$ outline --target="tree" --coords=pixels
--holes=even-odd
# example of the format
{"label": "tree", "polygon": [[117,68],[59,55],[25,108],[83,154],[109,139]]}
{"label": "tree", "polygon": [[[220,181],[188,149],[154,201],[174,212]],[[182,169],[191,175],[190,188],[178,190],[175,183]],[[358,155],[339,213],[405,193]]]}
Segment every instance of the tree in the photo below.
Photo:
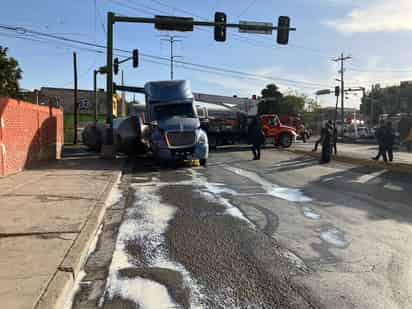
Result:
{"label": "tree", "polygon": [[19,97],[19,81],[22,77],[22,71],[19,67],[17,60],[11,57],[8,57],[7,54],[8,48],[4,48],[0,45],[0,97],[11,97],[15,98]]}
{"label": "tree", "polygon": [[304,111],[305,103],[305,97],[292,94],[290,94],[283,97],[280,104],[279,105],[279,114],[297,115]]}
{"label": "tree", "polygon": [[258,109],[258,113],[261,114],[271,114],[278,113],[279,105],[283,95],[279,90],[278,86],[275,84],[268,84],[261,92],[263,100],[259,103]]}
{"label": "tree", "polygon": [[278,86],[275,84],[268,84],[261,92],[263,98],[272,98],[276,100],[277,99],[282,98],[283,95],[282,94],[279,90]]}

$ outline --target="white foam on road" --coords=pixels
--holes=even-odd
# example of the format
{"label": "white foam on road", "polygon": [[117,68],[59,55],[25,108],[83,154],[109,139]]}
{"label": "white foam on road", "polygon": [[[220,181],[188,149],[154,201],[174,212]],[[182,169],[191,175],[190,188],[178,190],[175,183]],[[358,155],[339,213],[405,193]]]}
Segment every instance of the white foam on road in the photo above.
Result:
{"label": "white foam on road", "polygon": [[281,187],[268,181],[260,176],[256,173],[242,169],[225,165],[224,168],[229,171],[241,176],[245,177],[251,180],[256,183],[260,184],[263,189],[267,194],[277,198],[282,199],[293,202],[309,202],[313,200],[304,194],[300,189],[293,188]]}
{"label": "white foam on road", "polygon": [[[197,308],[201,298],[204,297],[200,293],[200,288],[197,284],[191,277],[189,272],[180,264],[169,259],[165,247],[165,240],[164,233],[168,227],[169,221],[175,216],[176,208],[161,202],[158,190],[160,186],[135,186],[136,190],[135,194],[137,202],[136,207],[130,208],[126,210],[125,219],[120,227],[115,249],[110,267],[106,290],[106,296],[109,300],[117,296],[135,303],[146,309],[169,308],[177,308],[179,307],[170,296],[166,287],[157,282],[150,280],[137,277],[133,278],[122,277],[118,274],[122,269],[140,267],[158,267],[173,270],[181,273],[185,286],[189,287],[192,295],[191,304],[191,308]],[[126,247],[131,242],[136,242],[144,245],[146,265],[141,261],[131,260]]]}
{"label": "white foam on road", "polygon": [[335,228],[333,228],[323,232],[320,234],[320,238],[324,241],[338,248],[345,248],[348,244],[348,243],[345,239],[343,232]]}
{"label": "white foam on road", "polygon": [[322,217],[319,214],[314,211],[311,207],[305,206],[302,208],[304,216],[310,219],[317,220],[318,220]]}
{"label": "white foam on road", "polygon": [[363,175],[359,177],[352,181],[350,182],[354,183],[357,183],[364,184],[380,176],[386,172],[386,170],[381,170],[373,173]]}
{"label": "white foam on road", "polygon": [[217,203],[225,207],[225,213],[232,216],[244,221],[252,228],[255,229],[255,225],[241,212],[239,208],[232,204],[229,199],[225,198],[223,195],[225,194],[235,196],[240,194],[232,189],[225,187],[224,188],[224,184],[218,183],[208,182],[206,177],[194,170],[191,170],[193,180],[192,183],[194,186],[198,188],[198,192],[208,201],[213,203]]}
{"label": "white foam on road", "polygon": [[384,188],[389,190],[397,192],[401,192],[404,191],[404,188],[400,186],[390,183],[388,183],[384,185]]}
{"label": "white foam on road", "polygon": [[125,280],[122,280],[121,284],[111,287],[111,293],[119,297],[132,301],[137,304],[139,304],[139,308],[145,309],[149,309],[151,308],[155,309],[170,308],[179,308],[173,301],[168,292],[166,287],[154,281],[137,277],[134,278]]}

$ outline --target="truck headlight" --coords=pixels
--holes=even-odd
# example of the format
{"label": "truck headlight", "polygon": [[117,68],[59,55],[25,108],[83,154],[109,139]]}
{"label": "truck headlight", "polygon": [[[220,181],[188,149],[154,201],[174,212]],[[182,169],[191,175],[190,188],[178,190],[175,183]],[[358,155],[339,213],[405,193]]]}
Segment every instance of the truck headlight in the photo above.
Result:
{"label": "truck headlight", "polygon": [[197,139],[197,143],[200,144],[206,144],[208,143],[207,134],[203,131],[199,131]]}

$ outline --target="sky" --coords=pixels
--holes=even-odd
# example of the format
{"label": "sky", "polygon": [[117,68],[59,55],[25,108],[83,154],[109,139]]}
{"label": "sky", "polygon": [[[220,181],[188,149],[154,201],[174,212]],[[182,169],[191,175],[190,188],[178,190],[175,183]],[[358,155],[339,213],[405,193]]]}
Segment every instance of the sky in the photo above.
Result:
{"label": "sky", "polygon": [[[107,12],[112,11],[119,15],[146,17],[158,15],[194,16],[198,20],[213,20],[214,12],[218,11],[227,13],[228,22],[253,21],[277,23],[278,16],[285,15],[291,17],[291,25],[298,30],[290,34],[289,46],[276,45],[276,32],[271,35],[245,34],[233,29],[228,30],[226,42],[214,42],[213,37],[213,28],[195,27],[193,32],[162,32],[155,30],[154,25],[116,23],[114,27],[114,38],[115,48],[126,50],[138,48],[141,55],[139,67],[134,70],[130,62],[122,64],[126,85],[141,86],[148,80],[164,80],[170,78],[170,66],[168,61],[150,58],[146,56],[169,57],[170,44],[162,40],[164,35],[177,35],[180,42],[175,43],[175,55],[182,56],[178,60],[190,63],[217,67],[232,71],[239,71],[243,74],[224,72],[214,73],[204,67],[190,67],[177,63],[175,67],[175,79],[191,79],[193,91],[225,95],[251,96],[259,93],[266,84],[273,82],[280,86],[282,92],[298,92],[318,99],[322,106],[334,105],[335,97],[326,95],[316,98],[314,94],[317,89],[333,88],[337,83],[339,65],[332,60],[343,54],[352,58],[345,62],[345,82],[348,88],[358,86],[370,88],[372,84],[391,85],[412,78],[412,59],[410,55],[412,44],[412,1],[408,0],[290,0],[286,1],[266,0],[206,0],[200,1],[178,0],[59,0],[3,0],[0,12],[0,26],[16,26],[78,40],[105,45]],[[33,89],[43,87],[73,87],[73,51],[77,52],[79,79],[79,89],[92,89],[93,69],[105,64],[104,50],[64,43],[30,35],[21,31],[8,31],[0,28],[0,45],[9,47],[9,55],[17,59],[23,71],[22,88]],[[361,94],[349,94],[345,104],[350,107],[359,107]],[[105,88],[105,79],[102,75],[98,80],[99,88]],[[120,75],[114,78],[120,84]]]}

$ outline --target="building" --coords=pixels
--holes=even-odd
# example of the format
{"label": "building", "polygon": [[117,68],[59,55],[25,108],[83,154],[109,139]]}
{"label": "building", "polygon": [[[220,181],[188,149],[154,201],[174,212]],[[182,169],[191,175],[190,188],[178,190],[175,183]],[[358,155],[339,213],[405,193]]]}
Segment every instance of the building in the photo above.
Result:
{"label": "building", "polygon": [[[47,100],[52,100],[57,102],[64,110],[65,114],[70,114],[74,112],[74,93],[73,89],[62,88],[42,87],[38,93],[38,98],[39,104],[48,104]],[[79,113],[86,114],[94,114],[94,92],[91,90],[78,90]],[[102,115],[106,114],[106,91],[98,91],[98,114]]]}

